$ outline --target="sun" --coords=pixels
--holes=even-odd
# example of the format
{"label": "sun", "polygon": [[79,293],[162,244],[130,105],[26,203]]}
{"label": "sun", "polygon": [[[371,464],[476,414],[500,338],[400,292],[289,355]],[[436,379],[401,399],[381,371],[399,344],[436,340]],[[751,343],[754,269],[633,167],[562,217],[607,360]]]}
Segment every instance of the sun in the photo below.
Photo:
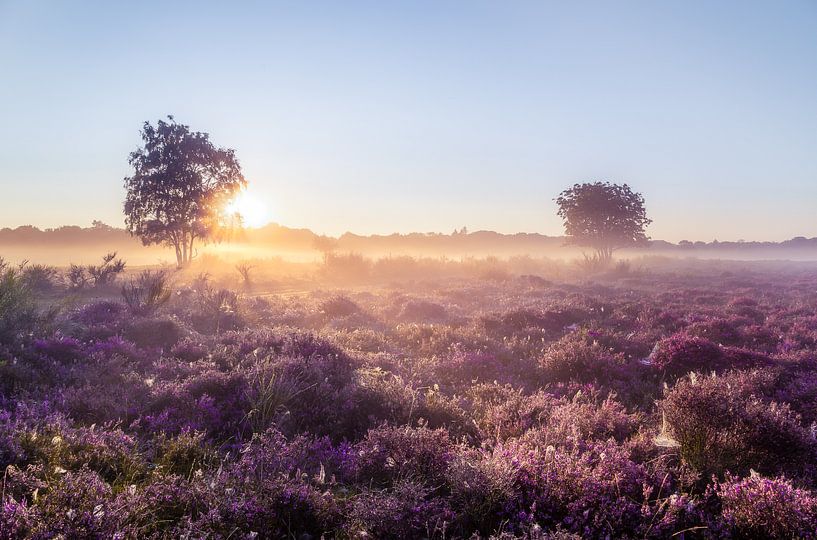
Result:
{"label": "sun", "polygon": [[244,226],[252,228],[258,228],[268,224],[271,220],[269,210],[262,200],[255,194],[248,191],[240,191],[228,204],[225,209],[228,214],[238,214],[241,218]]}

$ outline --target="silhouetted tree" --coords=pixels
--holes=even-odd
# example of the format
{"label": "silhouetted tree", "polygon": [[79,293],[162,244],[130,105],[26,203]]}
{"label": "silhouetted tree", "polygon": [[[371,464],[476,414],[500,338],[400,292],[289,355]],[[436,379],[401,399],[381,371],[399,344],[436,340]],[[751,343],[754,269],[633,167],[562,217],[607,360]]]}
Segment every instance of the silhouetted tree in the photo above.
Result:
{"label": "silhouetted tree", "polygon": [[163,244],[175,248],[178,266],[183,267],[193,259],[195,241],[205,242],[213,238],[219,229],[220,216],[229,199],[246,184],[234,150],[214,147],[207,133],[191,132],[188,126],[176,123],[172,116],[168,116],[169,122],[159,120],[156,127],[145,121],[141,134],[145,146],[130,154],[129,163],[135,170],[134,175],[124,179],[127,195],[124,207],[127,229],[130,233],[139,237],[144,245]]}
{"label": "silhouetted tree", "polygon": [[615,250],[624,247],[646,244],[648,238],[645,233],[645,228],[652,222],[646,215],[643,196],[631,190],[627,184],[620,185],[607,182],[577,184],[562,192],[556,200],[559,207],[558,214],[564,221],[568,244],[593,248],[598,261],[603,264],[609,263]]}

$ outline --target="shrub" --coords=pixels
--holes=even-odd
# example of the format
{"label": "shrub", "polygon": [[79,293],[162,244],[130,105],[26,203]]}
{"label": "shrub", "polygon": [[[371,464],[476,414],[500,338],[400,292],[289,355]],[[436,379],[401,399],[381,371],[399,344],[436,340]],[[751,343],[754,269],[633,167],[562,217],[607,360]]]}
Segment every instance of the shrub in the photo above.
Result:
{"label": "shrub", "polygon": [[429,497],[431,490],[418,482],[410,480],[401,480],[389,491],[365,490],[353,499],[345,532],[351,537],[368,537],[390,539],[419,538],[445,538],[447,529],[456,516],[444,499]]}
{"label": "shrub", "polygon": [[320,310],[323,315],[330,318],[339,317],[344,317],[356,314],[361,311],[359,306],[347,297],[343,296],[334,296],[321,303]]}
{"label": "shrub", "polygon": [[171,293],[165,272],[161,271],[154,272],[146,269],[139,276],[123,286],[121,293],[123,298],[131,313],[137,316],[151,316],[170,299]]}
{"label": "shrub", "polygon": [[246,395],[250,408],[246,415],[246,420],[254,433],[261,433],[289,413],[288,407],[299,395],[308,390],[311,384],[307,377],[305,372],[295,372],[286,369],[286,362],[266,362],[260,361],[249,374]]}
{"label": "shrub", "polygon": [[350,253],[342,254],[331,252],[325,252],[321,273],[329,280],[337,282],[347,282],[364,280],[368,277],[371,271],[372,265],[371,261],[359,254],[355,253]]}
{"label": "shrub", "polygon": [[684,334],[676,334],[657,343],[649,357],[650,365],[659,372],[672,377],[677,377],[692,371],[699,371],[718,370],[723,368],[723,352],[719,346],[706,339],[698,337],[691,337]]}
{"label": "shrub", "polygon": [[436,303],[420,300],[410,300],[404,303],[398,316],[399,320],[407,322],[429,323],[440,322],[446,322],[448,319],[448,315],[444,307]]}
{"label": "shrub", "polygon": [[587,336],[575,334],[569,334],[553,344],[546,350],[539,362],[547,381],[569,381],[588,382],[608,378],[615,365],[618,361],[609,349],[605,349],[596,340],[592,340]]}
{"label": "shrub", "polygon": [[243,287],[246,289],[250,289],[252,286],[252,279],[251,272],[255,267],[247,263],[240,263],[235,266],[236,271],[241,275]]}
{"label": "shrub", "polygon": [[790,481],[782,477],[771,479],[755,475],[745,478],[741,478],[728,475],[725,481],[717,485],[717,492],[722,505],[722,515],[737,538],[768,538],[772,539],[807,538],[817,538],[817,498],[813,493],[793,487]]}
{"label": "shrub", "polygon": [[71,263],[66,274],[66,279],[70,289],[77,290],[83,289],[91,282],[86,267]]}
{"label": "shrub", "polygon": [[243,326],[243,321],[239,311],[239,297],[235,292],[225,289],[212,289],[207,287],[198,291],[196,311],[192,315],[193,326],[200,332],[217,334],[228,331],[236,330]]}
{"label": "shrub", "polygon": [[111,252],[104,256],[100,265],[88,265],[87,272],[95,287],[100,287],[108,285],[114,282],[119,274],[125,271],[126,263],[121,259],[116,259],[117,252]]}
{"label": "shrub", "polygon": [[176,321],[170,318],[164,318],[154,319],[149,318],[145,319],[137,319],[130,322],[124,329],[123,336],[141,347],[157,347],[165,349],[171,349],[181,338],[183,333],[182,329]]}
{"label": "shrub", "polygon": [[39,264],[27,265],[22,269],[22,277],[26,284],[32,291],[45,292],[52,290],[57,284],[59,274],[56,267]]}
{"label": "shrub", "polygon": [[168,438],[161,434],[158,443],[157,454],[154,461],[163,474],[172,474],[191,479],[196,471],[203,469],[208,469],[218,462],[218,456],[205,440],[205,433],[186,430],[175,436]]}
{"label": "shrub", "polygon": [[94,472],[85,469],[75,472],[67,472],[58,480],[52,484],[49,490],[35,506],[39,523],[34,528],[34,536],[47,538],[52,535],[65,538],[92,538],[110,536],[115,532],[114,523],[107,514],[111,511],[111,488]]}
{"label": "shrub", "polygon": [[766,473],[806,474],[814,455],[814,442],[809,432],[800,425],[799,419],[787,405],[768,401],[757,394],[751,383],[739,374],[729,374],[725,376],[698,377],[680,380],[659,405],[670,432],[679,445],[681,456],[685,462],[706,476],[711,474],[722,475],[727,471],[744,475],[751,468]]}
{"label": "shrub", "polygon": [[38,313],[35,301],[28,284],[21,272],[20,268],[10,267],[2,263],[0,267],[0,344],[10,344],[32,330],[38,322]]}
{"label": "shrub", "polygon": [[66,364],[79,360],[82,355],[82,347],[79,341],[74,338],[57,335],[53,338],[36,340],[33,345],[35,351],[61,363]]}
{"label": "shrub", "polygon": [[377,485],[393,485],[400,479],[409,477],[433,486],[439,485],[444,480],[449,464],[454,458],[454,448],[446,431],[442,429],[433,430],[425,428],[391,427],[384,426],[369,431],[364,440],[359,443],[356,448],[358,455],[357,462],[358,474],[363,483],[373,482]]}

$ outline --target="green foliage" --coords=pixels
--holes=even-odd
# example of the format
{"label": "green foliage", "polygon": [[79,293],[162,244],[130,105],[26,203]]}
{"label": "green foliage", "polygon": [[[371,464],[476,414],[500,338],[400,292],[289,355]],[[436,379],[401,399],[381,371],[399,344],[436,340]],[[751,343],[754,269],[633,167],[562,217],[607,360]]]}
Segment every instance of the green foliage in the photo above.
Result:
{"label": "green foliage", "polygon": [[186,266],[195,257],[194,242],[210,240],[218,230],[221,212],[231,197],[246,184],[234,150],[214,147],[207,133],[190,131],[188,126],[176,123],[171,115],[169,122],[159,120],[156,127],[145,121],[142,131],[143,146],[130,154],[129,161],[134,170],[134,175],[125,179],[126,199],[124,205],[127,229],[130,233],[139,237],[145,245],[162,244],[175,248],[178,266]]}
{"label": "green foliage", "polygon": [[0,257],[0,343],[9,343],[24,334],[31,331],[38,321],[38,311],[34,296],[23,271],[23,266],[11,266]]}
{"label": "green foliage", "polygon": [[577,184],[562,192],[556,200],[559,209],[557,215],[563,219],[569,244],[593,248],[601,261],[609,261],[614,250],[625,247],[645,244],[648,239],[644,230],[652,221],[647,218],[643,195],[632,191],[627,184],[620,185],[607,182]]}

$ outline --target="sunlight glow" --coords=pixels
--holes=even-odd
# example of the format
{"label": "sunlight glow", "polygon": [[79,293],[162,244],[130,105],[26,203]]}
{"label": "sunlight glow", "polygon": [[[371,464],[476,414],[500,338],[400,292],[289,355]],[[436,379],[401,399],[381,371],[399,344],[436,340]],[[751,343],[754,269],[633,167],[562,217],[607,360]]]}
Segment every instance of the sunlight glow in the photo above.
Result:
{"label": "sunlight glow", "polygon": [[227,206],[225,209],[228,214],[239,214],[245,227],[258,228],[268,224],[271,220],[269,209],[265,204],[257,195],[247,191],[241,191]]}

